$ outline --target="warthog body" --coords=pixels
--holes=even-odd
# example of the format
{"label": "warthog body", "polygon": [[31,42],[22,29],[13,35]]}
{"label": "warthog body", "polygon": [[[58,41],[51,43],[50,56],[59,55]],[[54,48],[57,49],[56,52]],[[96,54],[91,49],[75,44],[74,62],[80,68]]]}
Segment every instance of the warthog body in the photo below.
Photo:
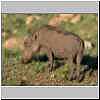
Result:
{"label": "warthog body", "polygon": [[84,47],[84,43],[80,38],[80,37],[74,34],[69,32],[65,32],[61,30],[58,28],[50,26],[47,26],[43,27],[38,30],[31,35],[27,37],[24,41],[24,48],[25,48],[23,52],[22,61],[25,63],[27,63],[32,57],[35,53],[41,51],[41,50],[45,51],[48,57],[49,61],[49,71],[51,71],[53,69],[54,57],[63,58],[70,64],[73,64],[80,65],[83,55]]}

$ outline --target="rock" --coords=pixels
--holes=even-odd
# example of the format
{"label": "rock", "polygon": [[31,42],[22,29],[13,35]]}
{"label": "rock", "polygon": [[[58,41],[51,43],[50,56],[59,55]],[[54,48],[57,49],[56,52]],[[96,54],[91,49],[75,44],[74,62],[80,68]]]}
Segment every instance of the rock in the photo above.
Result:
{"label": "rock", "polygon": [[24,39],[20,38],[12,37],[8,39],[4,42],[3,47],[7,49],[15,49],[16,48],[23,49],[23,44],[22,46],[23,40]]}
{"label": "rock", "polygon": [[48,24],[52,26],[57,26],[63,21],[68,22],[68,21],[72,23],[76,23],[76,22],[80,21],[80,14],[61,14],[54,16],[49,22]]}
{"label": "rock", "polygon": [[33,16],[28,16],[26,19],[26,24],[29,25],[33,20]]}
{"label": "rock", "polygon": [[94,46],[94,44],[89,41],[86,41],[85,39],[84,43],[85,45],[85,49],[92,49]]}
{"label": "rock", "polygon": [[59,16],[63,18],[70,19],[76,14],[60,14]]}
{"label": "rock", "polygon": [[81,16],[78,14],[72,18],[70,22],[75,24],[76,23],[80,21]]}
{"label": "rock", "polygon": [[16,38],[11,38],[7,40],[6,40],[4,44],[5,49],[6,48],[10,48],[9,49],[14,47],[17,43],[17,42]]}
{"label": "rock", "polygon": [[54,16],[49,22],[48,24],[52,26],[56,26],[60,24],[61,20],[59,17],[60,16]]}

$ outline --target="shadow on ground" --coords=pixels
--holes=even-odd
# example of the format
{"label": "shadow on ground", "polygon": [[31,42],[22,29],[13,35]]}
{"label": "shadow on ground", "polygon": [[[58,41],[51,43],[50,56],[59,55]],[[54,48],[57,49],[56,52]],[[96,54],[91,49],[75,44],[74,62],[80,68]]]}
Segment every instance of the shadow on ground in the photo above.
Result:
{"label": "shadow on ground", "polygon": [[[93,70],[97,70],[98,68],[98,56],[93,57],[95,56],[85,55],[83,58],[82,63],[80,64],[84,65],[88,65],[90,69],[91,67]],[[43,62],[47,62],[48,61],[48,57],[45,55],[40,56],[38,55],[39,56],[34,56],[32,60],[37,61]],[[56,68],[62,66],[60,65],[64,65],[63,59],[61,59],[55,58],[55,61],[56,65],[55,66]]]}
{"label": "shadow on ground", "polygon": [[97,70],[98,68],[98,56],[94,57],[95,56],[86,55],[83,57],[82,64],[84,65],[88,65],[90,69],[91,67],[93,70]]}

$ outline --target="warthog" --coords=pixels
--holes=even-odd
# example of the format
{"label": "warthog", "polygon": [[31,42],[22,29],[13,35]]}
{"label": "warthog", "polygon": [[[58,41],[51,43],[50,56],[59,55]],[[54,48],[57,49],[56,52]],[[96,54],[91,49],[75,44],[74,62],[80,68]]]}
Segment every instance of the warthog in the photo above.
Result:
{"label": "warthog", "polygon": [[[44,52],[46,53],[48,57],[49,71],[50,73],[53,70],[54,66],[53,67],[54,62],[54,58],[56,57],[61,58],[63,58],[66,63],[70,64],[73,70],[72,69],[70,75],[69,79],[71,79],[77,76],[78,74],[73,76],[74,71],[76,66],[79,66],[83,57],[84,47],[84,43],[82,39],[80,39],[80,37],[70,32],[65,32],[60,29],[56,27],[53,27],[48,25],[44,27],[43,27],[36,31],[31,34],[32,35],[27,36],[27,37],[24,41],[24,48],[22,57],[22,61],[23,63],[27,63],[32,57],[32,56],[38,52],[42,51],[46,51]],[[72,67],[73,66],[75,67]]]}

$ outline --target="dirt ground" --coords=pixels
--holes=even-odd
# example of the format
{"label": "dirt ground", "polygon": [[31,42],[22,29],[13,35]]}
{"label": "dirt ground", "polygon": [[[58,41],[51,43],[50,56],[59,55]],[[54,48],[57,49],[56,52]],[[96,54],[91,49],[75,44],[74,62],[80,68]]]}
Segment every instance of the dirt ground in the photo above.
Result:
{"label": "dirt ground", "polygon": [[76,81],[78,80],[69,81],[67,78],[68,66],[60,66],[60,67],[55,69],[52,73],[48,74],[49,73],[45,70],[47,66],[46,65],[44,61],[43,64],[40,65],[42,66],[40,69],[37,69],[37,68],[40,64],[38,62],[34,62],[34,61],[30,64],[31,63],[27,64],[20,64],[22,63],[15,64],[11,62],[10,64],[5,64],[4,67],[5,67],[4,71],[5,73],[3,77],[2,76],[3,80],[3,85],[10,85],[27,86],[74,86],[72,85],[79,86],[96,86],[98,81],[98,69],[96,68],[91,68],[85,73],[83,74],[85,75],[83,80],[80,82]]}

